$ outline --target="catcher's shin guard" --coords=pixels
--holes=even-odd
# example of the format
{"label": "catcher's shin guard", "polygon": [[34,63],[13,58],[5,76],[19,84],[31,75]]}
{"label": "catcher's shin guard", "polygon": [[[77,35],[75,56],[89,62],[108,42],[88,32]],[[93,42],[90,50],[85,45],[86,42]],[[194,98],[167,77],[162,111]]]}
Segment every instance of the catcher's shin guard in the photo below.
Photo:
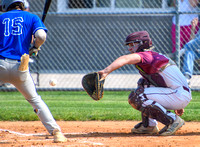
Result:
{"label": "catcher's shin guard", "polygon": [[167,126],[173,123],[174,121],[171,117],[167,115],[167,111],[160,105],[154,101],[152,104],[145,107],[144,106],[142,112],[144,116],[155,119],[160,122]]}
{"label": "catcher's shin guard", "polygon": [[[139,110],[143,109],[142,106],[143,101],[146,100],[147,100],[147,99],[140,97],[137,93],[133,91],[133,92],[130,93],[129,98],[128,100],[130,105],[137,110],[141,111]],[[144,127],[148,127],[149,125],[149,121],[148,116],[147,116],[142,113],[141,112],[142,116],[142,124]]]}
{"label": "catcher's shin guard", "polygon": [[129,104],[134,108],[137,110],[140,110],[142,106],[142,104],[146,99],[147,101],[147,99],[140,96],[138,95],[140,94],[135,93],[137,92],[132,91],[129,96],[128,99]]}
{"label": "catcher's shin guard", "polygon": [[[143,122],[142,120],[144,127],[147,126],[148,126],[148,118],[156,119],[158,121],[162,123],[167,126],[173,123],[173,119],[169,116],[167,115],[167,111],[159,104],[154,101],[147,99],[145,95],[141,96],[140,96],[134,92],[131,92],[129,96],[129,97],[128,101],[131,106],[137,110],[141,111],[142,112],[142,116]],[[152,101],[151,105],[148,105],[144,107],[143,104],[147,101]]]}

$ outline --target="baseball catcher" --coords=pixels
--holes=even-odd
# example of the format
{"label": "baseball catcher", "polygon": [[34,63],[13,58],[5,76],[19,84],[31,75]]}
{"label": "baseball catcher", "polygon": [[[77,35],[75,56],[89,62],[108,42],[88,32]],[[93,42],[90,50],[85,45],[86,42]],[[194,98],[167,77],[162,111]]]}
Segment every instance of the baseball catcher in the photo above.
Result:
{"label": "baseball catcher", "polygon": [[[179,69],[171,59],[159,53],[152,51],[153,48],[152,41],[147,31],[141,31],[130,34],[125,40],[125,45],[128,46],[128,50],[130,54],[122,56],[118,58],[106,68],[98,72],[104,80],[111,72],[127,64],[133,64],[142,76],[138,81],[138,87],[129,94],[128,101],[132,107],[140,112],[142,117],[142,121],[134,127],[131,131],[132,133],[147,134],[159,134],[165,136],[174,134],[178,129],[184,125],[184,120],[180,118],[184,111],[184,107],[186,107],[192,98],[191,95],[191,91],[184,76]],[[160,130],[157,126],[157,120],[166,126]],[[174,110],[175,114],[172,112],[166,110]]]}
{"label": "baseball catcher", "polygon": [[103,88],[105,80],[106,79],[100,80],[101,79],[99,74],[98,72],[94,72],[92,73],[87,74],[83,77],[82,81],[82,85],[85,90],[87,93],[92,99],[97,101],[103,98],[104,89]]}

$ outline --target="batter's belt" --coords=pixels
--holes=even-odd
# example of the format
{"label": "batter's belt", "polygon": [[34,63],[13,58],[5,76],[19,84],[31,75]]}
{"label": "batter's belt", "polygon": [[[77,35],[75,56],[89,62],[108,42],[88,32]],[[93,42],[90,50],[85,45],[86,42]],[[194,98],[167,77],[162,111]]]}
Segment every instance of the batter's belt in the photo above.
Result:
{"label": "batter's belt", "polygon": [[20,60],[18,60],[6,58],[2,56],[0,56],[1,61],[2,60],[14,62],[20,62]]}

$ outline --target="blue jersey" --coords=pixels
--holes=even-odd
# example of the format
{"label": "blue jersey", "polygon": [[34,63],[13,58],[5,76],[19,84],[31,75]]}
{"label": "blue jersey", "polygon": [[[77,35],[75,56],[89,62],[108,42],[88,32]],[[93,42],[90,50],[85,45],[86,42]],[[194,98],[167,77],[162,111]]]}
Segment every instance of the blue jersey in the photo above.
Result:
{"label": "blue jersey", "polygon": [[32,38],[32,34],[33,36],[37,30],[42,29],[46,31],[48,31],[47,30],[40,18],[38,16],[25,11],[19,10],[14,10],[6,12],[1,15],[0,16],[0,56],[3,57],[11,59],[20,60],[21,57],[24,53],[29,54],[29,49]]}

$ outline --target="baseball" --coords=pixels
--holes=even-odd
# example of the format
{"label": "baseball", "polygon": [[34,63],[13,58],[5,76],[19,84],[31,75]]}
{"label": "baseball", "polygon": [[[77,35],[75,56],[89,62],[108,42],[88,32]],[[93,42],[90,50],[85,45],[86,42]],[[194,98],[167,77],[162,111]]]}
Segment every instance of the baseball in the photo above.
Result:
{"label": "baseball", "polygon": [[49,85],[54,86],[56,86],[57,82],[57,80],[55,79],[50,79],[49,81]]}

